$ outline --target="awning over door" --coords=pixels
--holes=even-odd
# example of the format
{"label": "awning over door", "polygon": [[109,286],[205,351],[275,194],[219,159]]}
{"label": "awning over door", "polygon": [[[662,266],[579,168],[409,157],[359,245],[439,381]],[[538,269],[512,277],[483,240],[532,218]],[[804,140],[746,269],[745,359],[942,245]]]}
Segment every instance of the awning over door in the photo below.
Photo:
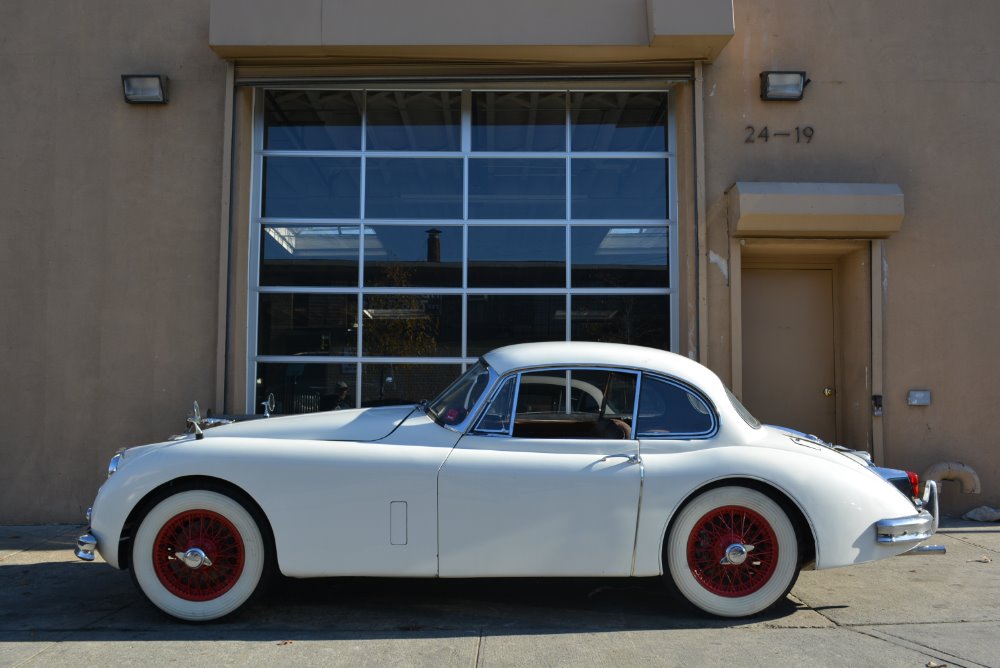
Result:
{"label": "awning over door", "polygon": [[588,63],[694,60],[713,61],[734,34],[733,0],[468,0],[228,0],[211,0],[209,45],[226,59],[336,58],[412,58],[443,61],[575,62]]}
{"label": "awning over door", "polygon": [[737,182],[728,190],[730,231],[733,237],[805,238],[887,238],[901,229],[904,212],[903,194],[899,186],[894,184],[770,182]]}

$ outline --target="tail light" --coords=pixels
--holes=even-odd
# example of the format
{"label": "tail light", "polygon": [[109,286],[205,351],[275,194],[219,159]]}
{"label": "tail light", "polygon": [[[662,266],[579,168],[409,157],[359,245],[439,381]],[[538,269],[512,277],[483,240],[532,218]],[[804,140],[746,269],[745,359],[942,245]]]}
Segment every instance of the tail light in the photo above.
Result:
{"label": "tail light", "polygon": [[919,475],[912,471],[907,471],[907,475],[911,486],[912,494],[913,498],[920,498],[919,487]]}

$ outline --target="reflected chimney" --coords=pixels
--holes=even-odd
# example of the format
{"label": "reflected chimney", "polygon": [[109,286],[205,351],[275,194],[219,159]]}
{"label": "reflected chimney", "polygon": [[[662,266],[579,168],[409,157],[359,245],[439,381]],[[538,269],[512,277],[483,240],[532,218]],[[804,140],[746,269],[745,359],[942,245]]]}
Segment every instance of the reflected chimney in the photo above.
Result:
{"label": "reflected chimney", "polygon": [[425,230],[428,236],[427,241],[427,262],[441,263],[441,242],[440,237],[442,230],[435,228]]}

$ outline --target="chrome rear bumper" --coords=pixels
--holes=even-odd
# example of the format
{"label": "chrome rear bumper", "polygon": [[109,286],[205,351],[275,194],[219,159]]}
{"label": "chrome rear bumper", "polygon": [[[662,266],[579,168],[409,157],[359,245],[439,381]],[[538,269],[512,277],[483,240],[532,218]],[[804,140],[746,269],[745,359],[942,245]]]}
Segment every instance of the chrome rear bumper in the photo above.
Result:
{"label": "chrome rear bumper", "polygon": [[[905,517],[879,520],[876,524],[877,542],[883,544],[914,544],[919,543],[931,537],[936,531],[938,527],[939,509],[937,482],[930,480],[925,483],[924,493],[920,505],[921,511],[917,514]],[[912,552],[920,554],[944,554],[946,549],[942,546],[923,546]]]}

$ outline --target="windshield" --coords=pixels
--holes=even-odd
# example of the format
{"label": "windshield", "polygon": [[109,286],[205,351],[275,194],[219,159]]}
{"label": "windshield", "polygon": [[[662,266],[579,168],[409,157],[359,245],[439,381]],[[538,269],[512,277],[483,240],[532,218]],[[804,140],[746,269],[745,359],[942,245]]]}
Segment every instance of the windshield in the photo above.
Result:
{"label": "windshield", "polygon": [[756,429],[760,428],[761,424],[742,404],[732,392],[726,387],[726,392],[733,406],[740,415],[748,424],[750,426]]}
{"label": "windshield", "polygon": [[464,421],[487,387],[489,379],[489,369],[481,360],[455,381],[436,398],[428,404],[427,411],[439,422],[445,425],[455,425]]}

